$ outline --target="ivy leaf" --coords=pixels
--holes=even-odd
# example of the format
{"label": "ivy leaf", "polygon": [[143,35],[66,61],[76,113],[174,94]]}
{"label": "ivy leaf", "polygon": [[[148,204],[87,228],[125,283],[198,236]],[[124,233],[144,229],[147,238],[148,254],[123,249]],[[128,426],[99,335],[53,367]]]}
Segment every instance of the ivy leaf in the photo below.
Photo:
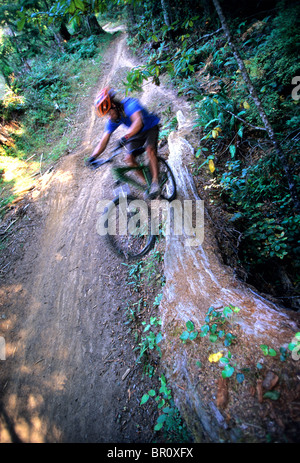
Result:
{"label": "ivy leaf", "polygon": [[186,324],[187,330],[189,331],[193,331],[194,329],[194,325],[192,321],[188,321]]}

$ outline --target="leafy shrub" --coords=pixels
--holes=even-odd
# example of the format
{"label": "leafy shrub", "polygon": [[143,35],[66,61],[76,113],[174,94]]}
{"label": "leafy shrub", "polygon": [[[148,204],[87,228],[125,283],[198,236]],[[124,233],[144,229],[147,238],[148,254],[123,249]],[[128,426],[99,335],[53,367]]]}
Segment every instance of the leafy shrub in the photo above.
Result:
{"label": "leafy shrub", "polygon": [[[235,212],[232,218],[243,234],[240,256],[245,266],[267,263],[274,259],[282,260],[287,258],[296,264],[299,259],[299,234],[300,216],[295,213],[281,165],[273,153],[250,166],[244,168],[240,160],[228,161],[226,171],[222,174],[221,185],[230,209]],[[300,167],[299,162],[295,170],[295,177]],[[296,163],[294,158],[290,155],[290,162]]]}

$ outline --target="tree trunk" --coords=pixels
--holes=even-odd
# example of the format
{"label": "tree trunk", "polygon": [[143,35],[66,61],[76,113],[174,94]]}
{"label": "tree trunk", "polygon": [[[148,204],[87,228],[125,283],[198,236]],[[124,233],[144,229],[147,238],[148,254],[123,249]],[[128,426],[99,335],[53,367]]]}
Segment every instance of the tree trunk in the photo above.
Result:
{"label": "tree trunk", "polygon": [[169,27],[171,24],[172,20],[168,0],[161,0],[161,4],[163,12],[164,20],[165,24]]}
{"label": "tree trunk", "polygon": [[256,91],[251,81],[243,61],[240,55],[238,48],[233,39],[229,30],[229,28],[218,0],[213,0],[213,2],[221,22],[225,34],[239,67],[243,79],[256,106],[260,116],[265,126],[267,133],[273,144],[275,150],[280,160],[287,179],[289,190],[297,212],[300,213],[300,203],[297,192],[296,187],[288,161],[277,140],[273,129],[264,110],[264,109]]}
{"label": "tree trunk", "polygon": [[95,15],[93,14],[91,14],[87,16],[87,19],[88,25],[90,29],[91,35],[100,35],[105,33],[105,32],[99,24]]}
{"label": "tree trunk", "polygon": [[63,40],[67,41],[70,40],[71,36],[71,35],[68,30],[65,24],[62,22],[60,26],[59,33]]}

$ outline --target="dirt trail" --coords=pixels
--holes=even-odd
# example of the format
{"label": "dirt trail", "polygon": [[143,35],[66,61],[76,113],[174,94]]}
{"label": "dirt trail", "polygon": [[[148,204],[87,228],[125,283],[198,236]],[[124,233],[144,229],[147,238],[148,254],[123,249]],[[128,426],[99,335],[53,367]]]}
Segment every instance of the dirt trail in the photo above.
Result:
{"label": "dirt trail", "polygon": [[[96,92],[111,81],[122,67],[129,67],[134,64],[125,56],[126,42],[124,34],[112,43],[104,58],[104,75],[78,113],[77,130],[82,136],[82,145],[79,150],[61,159],[53,172],[44,178],[38,191],[26,210],[26,223],[30,236],[23,250],[23,258],[17,260],[15,269],[8,274],[1,286],[0,329],[6,343],[6,360],[1,362],[0,387],[1,399],[0,442],[149,442],[153,436],[153,415],[139,406],[144,385],[139,386],[141,373],[135,363],[135,356],[119,309],[130,295],[125,282],[125,270],[120,261],[106,248],[96,232],[96,223],[99,215],[96,211],[97,201],[111,197],[109,169],[93,172],[83,166],[84,157],[90,153],[102,130],[104,121],[95,118],[93,103]],[[151,97],[151,87],[147,85],[147,99]],[[130,372],[126,378],[121,378],[129,368]]]}

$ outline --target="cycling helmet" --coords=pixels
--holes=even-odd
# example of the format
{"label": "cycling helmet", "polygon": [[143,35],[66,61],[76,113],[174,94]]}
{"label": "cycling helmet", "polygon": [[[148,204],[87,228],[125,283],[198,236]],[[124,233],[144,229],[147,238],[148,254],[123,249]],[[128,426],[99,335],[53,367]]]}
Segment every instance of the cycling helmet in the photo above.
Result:
{"label": "cycling helmet", "polygon": [[111,108],[112,104],[111,100],[115,94],[115,92],[107,87],[105,87],[99,94],[96,99],[94,105],[95,103],[95,107],[97,115],[101,117],[105,116],[109,111]]}

